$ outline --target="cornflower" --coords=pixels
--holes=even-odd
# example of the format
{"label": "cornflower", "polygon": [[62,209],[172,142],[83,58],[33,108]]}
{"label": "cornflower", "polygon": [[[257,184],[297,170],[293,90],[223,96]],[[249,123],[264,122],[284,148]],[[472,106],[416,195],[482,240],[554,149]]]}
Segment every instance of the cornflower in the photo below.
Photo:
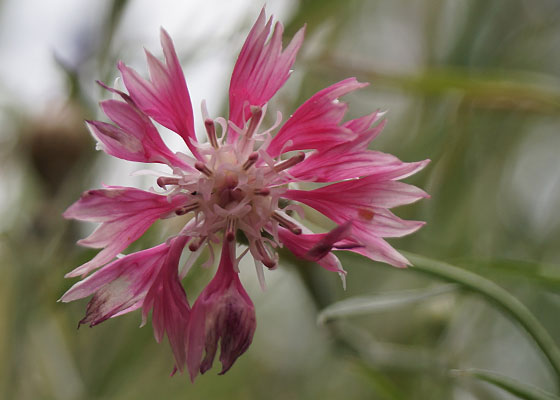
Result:
{"label": "cornflower", "polygon": [[[318,92],[305,102],[281,126],[282,116],[279,111],[272,127],[262,128],[268,102],[287,80],[304,36],[305,27],[298,31],[286,48],[282,46],[283,25],[271,18],[267,20],[263,9],[244,43],[234,68],[229,89],[229,118],[210,118],[203,101],[202,110],[207,141],[199,141],[196,136],[191,101],[183,73],[171,39],[165,30],[160,31],[165,62],[146,52],[150,79],[144,79],[134,70],[119,61],[118,67],[128,94],[99,83],[118,98],[102,101],[99,105],[112,122],[86,121],[100,148],[111,156],[130,161],[165,164],[170,172],[160,174],[155,181],[158,187],[148,191],[127,187],[111,186],[87,191],[65,211],[64,217],[101,224],[92,234],[78,243],[83,246],[102,249],[94,258],[69,273],[67,277],[88,276],[71,287],[60,299],[67,302],[93,295],[81,324],[97,325],[107,319],[141,308],[144,325],[151,310],[155,338],[159,343],[166,334],[175,358],[175,370],[188,369],[191,379],[211,368],[219,346],[223,374],[251,344],[256,325],[254,305],[239,279],[239,260],[248,253],[253,257],[259,281],[264,288],[264,268],[275,269],[278,264],[278,249],[284,247],[303,259],[314,262],[344,278],[346,273],[332,250],[346,250],[401,268],[409,262],[385,241],[383,237],[399,237],[417,231],[425,222],[401,220],[388,209],[413,202],[427,196],[421,189],[398,181],[423,169],[429,160],[407,163],[391,155],[368,149],[368,145],[384,128],[383,113],[377,111],[359,118],[342,122],[348,106],[338,98],[367,85],[349,77]],[[216,249],[222,247],[217,273],[191,306],[181,282],[206,247],[209,251],[208,266],[214,262]],[[137,239],[157,220],[172,217],[179,218],[183,227],[177,234],[156,247],[121,256],[121,252]],[[304,223],[304,212],[302,204],[317,210],[335,223],[336,227],[329,232],[313,233]],[[185,142],[184,152],[174,152],[165,145],[153,121],[178,134]],[[305,190],[305,183],[315,183],[315,189]],[[184,251],[189,254],[184,263],[179,262]]]}

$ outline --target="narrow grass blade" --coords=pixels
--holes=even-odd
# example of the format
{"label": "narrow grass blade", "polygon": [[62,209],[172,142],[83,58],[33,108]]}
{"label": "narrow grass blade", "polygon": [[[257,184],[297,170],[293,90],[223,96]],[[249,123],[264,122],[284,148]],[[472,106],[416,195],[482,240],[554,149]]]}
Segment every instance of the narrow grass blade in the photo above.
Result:
{"label": "narrow grass blade", "polygon": [[446,285],[441,285],[418,289],[391,292],[368,296],[363,296],[350,298],[331,304],[320,312],[317,318],[318,324],[323,324],[328,321],[334,319],[367,314],[376,312],[385,311],[396,308],[405,306],[425,300],[438,295],[456,290],[459,285],[451,284]]}
{"label": "narrow grass blade", "polygon": [[456,370],[452,371],[452,374],[457,377],[464,376],[471,376],[483,381],[487,382],[504,390],[522,399],[529,400],[560,400],[560,397],[529,384],[521,382],[494,372],[480,369],[469,369],[465,370]]}
{"label": "narrow grass blade", "polygon": [[538,320],[523,303],[495,283],[481,276],[461,268],[439,261],[431,259],[426,257],[403,251],[402,253],[415,265],[411,269],[452,282],[460,284],[464,288],[481,295],[500,309],[506,315],[519,323],[534,340],[547,358],[560,380],[560,350],[554,340]]}

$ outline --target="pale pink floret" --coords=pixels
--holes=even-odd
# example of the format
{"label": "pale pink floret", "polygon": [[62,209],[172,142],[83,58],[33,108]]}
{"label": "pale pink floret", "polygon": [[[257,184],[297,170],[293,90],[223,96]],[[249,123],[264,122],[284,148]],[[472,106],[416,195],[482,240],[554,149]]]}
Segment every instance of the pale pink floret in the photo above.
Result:
{"label": "pale pink floret", "polygon": [[[60,300],[70,301],[94,294],[82,323],[97,324],[107,319],[142,307],[143,324],[151,311],[155,338],[159,342],[167,334],[175,359],[175,369],[183,371],[186,365],[192,379],[211,368],[220,343],[222,373],[226,372],[251,343],[255,328],[255,308],[239,280],[236,255],[236,235],[240,230],[248,241],[248,252],[254,257],[259,279],[263,283],[263,265],[270,269],[277,268],[279,247],[286,247],[298,257],[313,262],[344,277],[346,273],[333,250],[348,250],[401,268],[409,262],[382,238],[410,234],[423,225],[422,221],[404,221],[388,210],[429,196],[423,190],[398,181],[421,170],[429,161],[406,163],[391,155],[367,149],[386,124],[379,111],[343,123],[348,106],[338,98],[367,85],[351,77],[321,90],[299,107],[274,136],[281,119],[270,129],[261,129],[268,101],[286,81],[303,40],[304,28],[299,31],[284,50],[282,44],[283,25],[267,20],[263,9],[248,36],[233,71],[229,93],[229,119],[204,117],[208,142],[197,142],[191,102],[183,73],[169,35],[162,28],[161,37],[165,64],[147,52],[150,79],[146,80],[120,61],[119,68],[129,94],[101,85],[122,99],[101,101],[102,109],[112,122],[87,121],[93,134],[106,154],[130,161],[167,164],[172,172],[156,179],[162,194],[115,186],[87,192],[63,214],[67,217],[101,224],[89,237],[78,242],[82,245],[103,249],[91,260],[66,276],[85,275],[97,268],[101,269],[73,286]],[[209,246],[209,263],[213,262],[215,243],[223,243],[218,271],[191,308],[181,281],[204,247]],[[181,232],[161,245],[112,261],[158,219],[191,213]],[[297,202],[313,207],[337,224],[329,233],[314,233],[305,227]],[[167,149],[151,119],[180,134],[194,157]],[[298,189],[303,182],[314,182],[324,186],[308,191]],[[179,261],[186,246],[191,253],[183,268],[179,271]],[[216,123],[222,126],[221,138],[216,135]]]}
{"label": "pale pink floret", "polygon": [[402,163],[383,168],[378,168],[378,172],[364,178],[350,180],[332,184],[321,188],[309,191],[297,190],[289,190],[285,193],[284,197],[304,203],[322,213],[335,222],[341,224],[349,221],[353,222],[352,239],[364,245],[358,250],[352,250],[375,260],[384,262],[401,267],[407,265],[408,261],[392,248],[382,237],[397,237],[412,233],[425,224],[420,221],[403,221],[387,210],[390,208],[411,203],[429,196],[417,187],[393,180],[406,176],[424,167],[426,162],[419,163]]}
{"label": "pale pink floret", "polygon": [[142,307],[143,325],[147,322],[148,313],[152,310],[152,324],[156,341],[160,343],[166,333],[175,359],[175,369],[183,371],[186,360],[185,338],[190,312],[190,308],[185,291],[180,281],[178,274],[179,261],[184,247],[190,238],[181,235],[173,239],[163,265],[145,297]]}
{"label": "pale pink floret", "polygon": [[103,248],[94,258],[66,275],[68,277],[84,275],[109,262],[118,254],[139,237],[158,219],[166,216],[184,201],[183,196],[176,196],[169,201],[168,197],[133,188],[119,187],[107,187],[106,189],[92,190],[83,193],[80,199],[65,211],[64,217],[85,221],[101,223],[93,233],[85,239],[81,239],[78,243],[86,247]]}
{"label": "pale pink floret", "polygon": [[242,285],[233,264],[231,244],[225,241],[219,266],[215,276],[199,296],[193,306],[188,330],[187,347],[187,363],[190,376],[193,381],[198,374],[206,372],[212,366],[220,341],[220,360],[222,364],[221,374],[227,372],[239,356],[244,353],[251,343],[256,326],[254,305]]}
{"label": "pale pink floret", "polygon": [[316,262],[324,268],[330,271],[338,272],[342,277],[346,274],[338,258],[333,254],[331,250],[336,249],[338,243],[345,239],[350,232],[345,226],[342,231],[335,229],[335,236],[329,237],[329,233],[315,234],[306,234],[296,235],[283,228],[279,229],[279,238],[285,247],[298,257],[306,260]]}
{"label": "pale pink floret", "polygon": [[193,154],[198,155],[196,147],[196,136],[194,126],[194,120],[191,102],[184,75],[171,39],[165,30],[161,28],[161,42],[166,63],[164,64],[147,51],[146,52],[151,80],[144,80],[138,73],[120,61],[118,65],[126,87],[131,97],[142,111],[164,126],[179,134],[183,139]]}
{"label": "pale pink floret", "polygon": [[166,147],[157,130],[148,117],[132,102],[128,96],[123,94],[125,101],[107,100],[100,103],[101,107],[108,117],[114,122],[116,126],[100,121],[87,121],[88,125],[93,136],[97,139],[100,146],[106,153],[125,160],[141,162],[150,162],[181,166],[188,166]]}
{"label": "pale pink floret", "polygon": [[[267,22],[264,9],[263,9],[249,34],[239,55],[232,74],[229,92],[229,120],[240,128],[251,115],[251,106],[262,106],[269,101],[279,88],[283,86],[290,74],[290,70],[295,60],[296,55],[303,41],[305,28],[299,29],[288,46],[282,51],[282,43],[283,25],[277,21],[272,36],[267,42],[272,24],[272,16]],[[231,142],[237,135],[234,131],[227,138]]]}
{"label": "pale pink floret", "polygon": [[360,83],[354,78],[348,78],[318,92],[300,106],[286,122],[272,140],[266,151],[274,158],[282,152],[297,150],[323,150],[356,138],[357,134],[351,129],[341,124],[348,107],[345,103],[336,101],[341,97],[355,90],[365,87],[368,83]]}
{"label": "pale pink floret", "polygon": [[88,304],[85,318],[81,319],[80,324],[96,325],[116,315],[120,315],[134,310],[142,306],[144,299],[165,261],[169,248],[169,244],[162,244],[155,247],[128,255],[109,264],[73,286],[61,297],[61,302],[69,302],[95,294]]}

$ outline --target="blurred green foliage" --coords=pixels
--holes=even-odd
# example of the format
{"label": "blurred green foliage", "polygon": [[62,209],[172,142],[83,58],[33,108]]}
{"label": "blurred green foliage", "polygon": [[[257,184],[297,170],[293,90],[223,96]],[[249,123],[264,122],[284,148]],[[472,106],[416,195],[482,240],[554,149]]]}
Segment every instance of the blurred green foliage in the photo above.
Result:
{"label": "blurred green foliage", "polygon": [[[166,344],[156,344],[149,326],[139,329],[140,317],[136,312],[90,328],[74,329],[85,311],[85,302],[62,304],[55,302],[73,283],[62,278],[66,272],[89,259],[95,253],[75,246],[75,241],[84,234],[82,225],[62,220],[61,212],[95,181],[109,157],[95,151],[81,120],[95,115],[100,91],[90,89],[95,78],[110,81],[116,77],[115,62],[129,43],[116,34],[133,1],[113,1],[96,33],[101,38],[77,63],[59,63],[67,78],[68,97],[46,105],[44,114],[30,114],[22,105],[3,100],[0,118],[4,132],[0,154],[0,183],[6,198],[0,204],[3,222],[0,232],[0,399],[219,399],[511,399],[513,395],[487,383],[450,374],[450,370],[484,369],[557,395],[559,381],[543,353],[517,324],[483,299],[461,290],[451,291],[416,302],[316,326],[317,313],[334,302],[357,296],[376,296],[381,293],[431,288],[440,281],[436,276],[395,269],[347,254],[339,255],[348,272],[347,291],[343,291],[337,276],[284,254],[281,269],[267,275],[270,287],[262,294],[248,265],[242,276],[257,307],[257,329],[253,345],[224,377],[212,370],[192,385],[185,376],[169,377],[173,359]],[[314,92],[349,75],[373,84],[348,98],[352,118],[377,108],[388,109],[389,124],[373,146],[408,161],[430,158],[433,162],[421,173],[407,180],[429,191],[431,199],[397,210],[400,217],[427,221],[427,225],[416,234],[392,242],[396,247],[448,262],[499,285],[522,302],[558,346],[560,334],[558,289],[560,284],[560,73],[560,3],[554,0],[468,0],[393,0],[310,0],[293,3],[291,18],[283,21],[289,35],[307,22],[307,39],[285,93],[276,101],[286,115]],[[210,277],[211,271],[197,269],[185,282],[191,301]],[[142,249],[163,239],[166,225],[152,228],[135,246]],[[247,23],[255,16],[262,4],[240,5],[247,8]],[[190,52],[183,55],[188,66],[198,61]],[[246,25],[239,26],[239,35],[246,35]],[[132,43],[140,54],[142,42]],[[233,45],[227,37],[222,46]]]}

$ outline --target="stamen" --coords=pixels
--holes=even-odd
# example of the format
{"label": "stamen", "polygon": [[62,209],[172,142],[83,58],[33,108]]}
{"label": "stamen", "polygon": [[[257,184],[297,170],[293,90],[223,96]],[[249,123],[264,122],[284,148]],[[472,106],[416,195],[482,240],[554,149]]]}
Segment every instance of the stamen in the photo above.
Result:
{"label": "stamen", "polygon": [[270,193],[270,189],[268,188],[261,188],[259,189],[255,189],[254,192],[255,195],[266,196],[268,196]]}
{"label": "stamen", "polygon": [[256,106],[252,106],[251,111],[252,115],[250,121],[247,131],[245,134],[245,139],[250,139],[252,136],[261,120],[263,112],[261,107]]}
{"label": "stamen", "polygon": [[256,240],[255,243],[257,250],[257,251],[261,257],[262,262],[266,267],[270,269],[274,269],[276,266],[276,262],[272,259],[270,257],[267,251],[264,246],[262,240]]}
{"label": "stamen", "polygon": [[207,134],[209,141],[213,148],[218,149],[219,145],[217,140],[216,133],[215,125],[213,120],[208,118],[204,122],[207,133]]}
{"label": "stamen", "polygon": [[212,175],[212,171],[203,163],[199,161],[195,163],[194,167],[208,177],[211,177]]}
{"label": "stamen", "polygon": [[258,153],[254,152],[248,156],[248,157],[247,161],[242,165],[242,169],[245,171],[247,171],[250,167],[254,165],[258,159]]}
{"label": "stamen", "polygon": [[295,165],[301,162],[305,159],[305,153],[300,151],[297,155],[293,156],[288,159],[275,164],[273,168],[275,172],[279,172],[286,169],[290,168]]}
{"label": "stamen", "polygon": [[226,240],[230,242],[234,241],[237,228],[237,226],[236,219],[230,216],[227,217],[226,226]]}
{"label": "stamen", "polygon": [[281,226],[289,230],[294,234],[296,235],[300,235],[302,233],[302,229],[298,226],[292,221],[289,220],[285,217],[276,211],[274,211],[272,215],[272,218],[278,222]]}
{"label": "stamen", "polygon": [[179,178],[167,177],[159,177],[156,182],[161,188],[166,189],[166,186],[169,185],[178,185],[179,183]]}
{"label": "stamen", "polygon": [[201,246],[207,238],[207,236],[202,236],[204,237],[200,237],[198,240],[192,241],[189,245],[189,249],[193,252],[197,251]]}
{"label": "stamen", "polygon": [[198,202],[194,202],[194,203],[184,206],[174,211],[178,215],[183,215],[195,210],[199,207],[199,203]]}

